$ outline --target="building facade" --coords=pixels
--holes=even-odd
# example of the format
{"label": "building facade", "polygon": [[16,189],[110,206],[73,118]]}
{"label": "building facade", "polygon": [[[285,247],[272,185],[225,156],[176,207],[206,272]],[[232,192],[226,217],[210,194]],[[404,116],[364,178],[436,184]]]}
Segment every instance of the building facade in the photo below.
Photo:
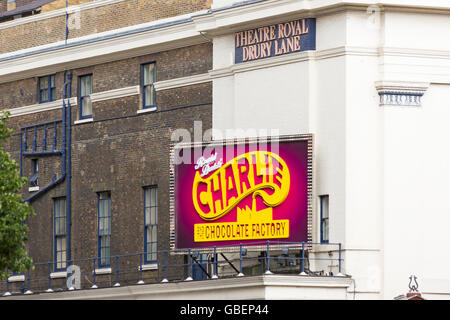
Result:
{"label": "building facade", "polygon": [[[81,291],[37,295],[43,298],[155,298],[236,298],[300,299],[305,298],[392,299],[405,291],[410,276],[416,274],[424,299],[448,299],[450,292],[450,279],[445,271],[450,259],[444,245],[450,241],[446,228],[448,205],[444,200],[450,153],[445,144],[450,86],[450,43],[444,38],[449,25],[450,5],[444,0],[402,1],[338,0],[312,1],[272,0],[156,1],[106,0],[72,3],[67,9],[56,1],[23,11],[23,16],[12,19],[5,9],[3,1],[0,7],[0,106],[11,113],[9,124],[16,131],[7,148],[30,181],[23,192],[37,213],[29,221],[28,249],[35,262],[43,262],[29,275],[13,275],[2,291],[15,292],[26,291],[32,278],[38,291],[64,286],[71,261],[82,268]],[[218,264],[223,273],[238,274],[243,252],[214,258],[188,254],[171,254],[170,148],[177,129],[183,129],[202,140],[273,136],[312,135],[313,145],[310,238],[315,245],[299,252],[296,275],[254,273],[252,277],[226,277],[198,282],[174,281],[188,278],[201,279]],[[268,250],[259,259],[263,271],[272,267]],[[168,258],[174,266],[169,276],[165,267]],[[141,281],[147,285],[123,287]],[[278,260],[284,252],[271,252]],[[86,290],[96,284],[104,289]],[[303,257],[308,254],[307,274]],[[121,288],[106,288],[120,282]],[[163,280],[170,283],[146,284]]]}
{"label": "building facade", "polygon": [[[124,255],[141,252],[145,254],[133,257],[137,269],[140,257],[149,270],[157,269],[157,250],[168,249],[169,219],[169,161],[168,157],[172,132],[178,128],[193,130],[194,121],[201,121],[205,131],[211,127],[212,84],[200,77],[212,68],[212,44],[200,36],[181,45],[167,40],[167,46],[159,44],[153,49],[146,49],[137,55],[132,52],[92,63],[87,60],[80,65],[68,68],[66,63],[45,67],[33,76],[4,82],[1,86],[1,106],[7,106],[11,114],[9,125],[15,132],[8,149],[16,162],[21,164],[21,174],[31,180],[24,190],[24,197],[34,208],[36,215],[27,221],[29,229],[28,250],[36,263],[51,261],[51,278],[55,285],[66,282],[66,270],[72,259],[96,257],[97,285],[101,286],[102,274],[111,275],[109,269],[114,263],[110,257],[114,254]],[[71,39],[92,35],[90,42],[95,43],[101,27],[109,34],[104,37],[114,39],[123,32],[132,37],[138,35],[148,39],[161,28],[174,28],[185,19],[179,15],[204,9],[207,3],[200,1],[187,5],[181,2],[170,5],[154,2],[119,1],[115,3],[95,3],[81,4],[75,13],[68,16],[75,26],[65,28],[66,9],[57,9],[30,16],[31,22],[21,23],[24,18],[2,22],[2,50],[5,64],[11,62],[9,55],[19,49],[46,50],[45,45],[62,40],[70,46]],[[38,264],[30,276],[42,274],[48,266]],[[10,281],[12,291],[19,291],[24,283]],[[92,266],[92,261],[77,261],[80,267]],[[135,30],[119,31],[114,30],[136,24]],[[117,20],[111,16],[111,12],[121,17]],[[174,79],[182,79],[181,83],[172,83]],[[167,23],[159,20],[169,16]],[[35,286],[45,285],[36,280]],[[102,51],[109,54],[105,46]]]}

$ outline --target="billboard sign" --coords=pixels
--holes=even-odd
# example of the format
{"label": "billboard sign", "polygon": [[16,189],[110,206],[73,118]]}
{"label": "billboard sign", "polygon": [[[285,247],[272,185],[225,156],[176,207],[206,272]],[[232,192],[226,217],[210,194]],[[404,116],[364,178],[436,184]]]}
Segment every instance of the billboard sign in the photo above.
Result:
{"label": "billboard sign", "polygon": [[246,244],[263,240],[294,242],[306,242],[310,239],[309,229],[311,210],[312,137],[308,135],[263,140],[249,140],[236,143],[224,141],[205,144],[175,146],[172,151],[172,172],[173,180],[171,223],[173,238],[173,248],[179,249]]}

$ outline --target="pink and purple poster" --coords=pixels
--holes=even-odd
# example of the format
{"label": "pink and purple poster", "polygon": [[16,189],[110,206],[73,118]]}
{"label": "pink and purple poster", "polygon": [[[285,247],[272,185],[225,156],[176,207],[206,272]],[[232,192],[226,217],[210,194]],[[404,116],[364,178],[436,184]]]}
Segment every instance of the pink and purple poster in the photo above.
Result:
{"label": "pink and purple poster", "polygon": [[219,143],[179,149],[175,148],[174,153],[177,158],[173,165],[175,186],[174,191],[174,213],[175,249],[194,248],[259,243],[263,241],[308,242],[308,223],[309,207],[308,202],[311,183],[311,136],[302,136],[297,138],[268,140],[263,143],[257,140],[239,144]]}

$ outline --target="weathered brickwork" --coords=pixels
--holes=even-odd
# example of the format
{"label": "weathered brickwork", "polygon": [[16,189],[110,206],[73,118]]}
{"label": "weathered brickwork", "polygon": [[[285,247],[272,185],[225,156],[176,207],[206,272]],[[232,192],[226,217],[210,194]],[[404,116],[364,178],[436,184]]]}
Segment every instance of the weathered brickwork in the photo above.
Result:
{"label": "weathered brickwork", "polygon": [[[79,11],[71,14],[69,18],[70,27],[68,37],[73,38],[116,29],[120,28],[198,11],[209,8],[210,4],[208,0],[123,0],[107,5]],[[64,40],[66,33],[66,19],[64,14],[59,16],[36,21],[6,28],[3,28],[0,22],[0,53],[9,52]]]}
{"label": "weathered brickwork", "polygon": [[52,11],[59,9],[65,8],[67,2],[69,6],[78,5],[82,3],[90,2],[94,0],[55,0],[46,4],[41,7],[41,13]]}
{"label": "weathered brickwork", "polygon": [[[72,169],[72,212],[71,245],[72,259],[94,257],[98,256],[98,192],[109,191],[111,195],[111,268],[115,269],[114,255],[144,252],[144,186],[158,186],[158,250],[169,250],[169,163],[169,154],[172,132],[181,127],[193,132],[194,121],[201,121],[203,131],[210,129],[212,125],[211,103],[212,99],[212,82],[158,91],[156,95],[157,110],[146,113],[136,112],[141,108],[142,94],[93,102],[93,122],[72,125],[71,161]],[[72,73],[72,97],[78,97],[78,77],[85,74],[93,74],[93,93],[141,85],[141,63],[156,62],[157,81],[165,80],[205,73],[212,68],[212,44],[207,43],[68,71]],[[37,214],[28,220],[29,234],[27,247],[35,262],[54,260],[53,217],[53,203],[55,198],[67,196],[67,176],[65,181],[31,202]],[[38,103],[37,77],[0,85],[0,99],[3,108],[11,109]],[[7,147],[16,161],[20,162],[20,127],[63,118],[61,109],[11,117],[8,123],[16,132]],[[41,188],[51,183],[51,177],[54,173],[60,178],[62,170],[61,156],[39,156],[39,184]],[[139,254],[125,261],[118,260],[121,270],[130,270],[120,275],[122,284],[138,282]],[[36,281],[43,291],[49,283],[45,277],[49,266],[38,264],[31,277],[44,277]],[[113,286],[116,274],[98,275],[96,281],[99,286]],[[162,256],[158,257],[159,269],[155,271],[146,271],[143,275],[144,280],[155,279],[162,276],[161,270]],[[62,99],[63,71],[56,73],[56,99]],[[23,157],[23,175],[28,177],[32,175],[31,157]],[[80,261],[75,259],[74,263],[84,270],[92,270],[94,260]],[[184,276],[184,268],[173,269],[168,273],[180,279]],[[90,286],[94,276],[89,271],[82,280],[84,286]],[[72,108],[72,123],[78,119],[79,109],[76,104]],[[54,285],[64,286],[65,279],[54,279]],[[30,147],[34,132],[29,131],[27,140]],[[25,197],[31,196],[27,185],[23,191]],[[62,144],[62,134],[58,133],[57,146]],[[184,257],[180,256],[171,259],[180,263]],[[37,141],[42,141],[42,131],[37,136]]]}
{"label": "weathered brickwork", "polygon": [[38,103],[38,86],[37,77],[28,79],[2,84],[0,86],[0,107],[3,109],[10,109]]}
{"label": "weathered brickwork", "polygon": [[[72,96],[76,98],[78,91],[78,76],[88,74],[93,74],[93,92],[100,92],[132,86],[140,85],[141,64],[149,62],[155,62],[157,66],[156,77],[156,81],[161,81],[176,78],[205,73],[212,68],[212,48],[211,44],[201,44],[183,48],[112,62],[74,70],[73,73]],[[11,109],[40,103],[39,102],[38,82],[39,76],[27,79],[21,80],[8,83],[0,84],[0,109]],[[55,75],[56,92],[56,100],[62,99],[63,95],[62,88],[64,81],[64,72],[57,72]],[[46,121],[46,116],[37,114],[31,118],[29,117],[21,118],[21,126],[25,125],[29,119],[33,121],[37,119],[33,117],[40,117],[42,121]],[[166,100],[165,95],[170,94],[163,91],[161,93],[162,99]],[[135,113],[135,108],[129,108],[130,114]],[[161,107],[169,106],[164,103]]]}

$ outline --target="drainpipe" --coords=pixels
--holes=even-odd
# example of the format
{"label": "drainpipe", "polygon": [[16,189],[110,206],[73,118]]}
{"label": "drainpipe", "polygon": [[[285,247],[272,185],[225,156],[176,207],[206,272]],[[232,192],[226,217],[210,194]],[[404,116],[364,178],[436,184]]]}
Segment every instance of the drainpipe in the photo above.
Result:
{"label": "drainpipe", "polygon": [[68,238],[67,243],[67,260],[71,262],[71,227],[72,223],[71,216],[71,177],[72,179],[71,170],[71,132],[72,128],[71,115],[71,105],[70,103],[71,93],[72,73],[68,73],[68,98],[67,107],[68,105],[67,115],[68,119],[67,124],[67,131],[68,129],[67,138],[67,196],[66,194],[67,200],[67,224],[68,222],[67,234]]}
{"label": "drainpipe", "polygon": [[23,175],[23,158],[22,160],[23,156],[23,134],[21,129],[20,132],[20,177],[24,176]]}
{"label": "drainpipe", "polygon": [[68,30],[68,20],[69,16],[68,11],[68,0],[66,0],[66,5],[65,22],[65,43],[67,46],[68,35],[69,31]]}

